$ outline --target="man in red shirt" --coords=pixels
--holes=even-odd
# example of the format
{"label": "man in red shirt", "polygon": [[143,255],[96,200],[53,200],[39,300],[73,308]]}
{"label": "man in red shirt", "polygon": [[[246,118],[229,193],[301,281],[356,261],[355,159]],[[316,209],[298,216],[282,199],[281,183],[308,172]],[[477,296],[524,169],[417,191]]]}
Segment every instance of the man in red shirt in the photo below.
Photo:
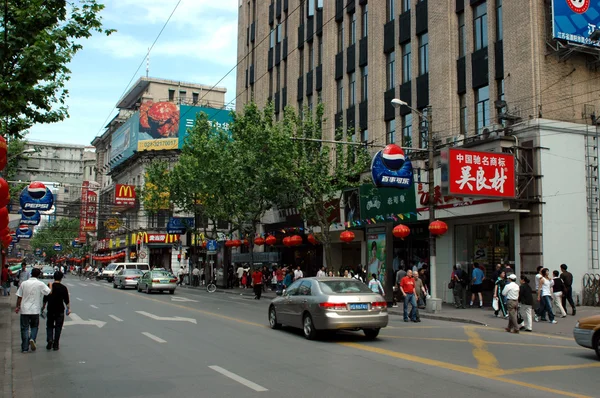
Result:
{"label": "man in red shirt", "polygon": [[[408,270],[406,276],[401,279],[400,283],[400,287],[401,291],[404,296],[403,316],[405,322],[409,322],[409,317],[413,322],[417,322],[416,314],[416,310],[417,306],[415,295],[415,283],[413,277],[413,270]],[[409,302],[411,305],[410,317],[407,312]]]}
{"label": "man in red shirt", "polygon": [[254,288],[255,298],[255,299],[260,300],[262,291],[263,275],[259,268],[256,268],[252,274],[252,279]]}

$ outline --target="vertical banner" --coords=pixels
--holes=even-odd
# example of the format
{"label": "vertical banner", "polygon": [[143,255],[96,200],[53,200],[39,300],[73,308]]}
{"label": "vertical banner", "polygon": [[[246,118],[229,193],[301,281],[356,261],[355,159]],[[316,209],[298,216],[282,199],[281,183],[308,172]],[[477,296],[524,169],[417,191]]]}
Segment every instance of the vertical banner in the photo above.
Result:
{"label": "vertical banner", "polygon": [[373,229],[367,231],[367,267],[368,277],[370,278],[372,274],[376,274],[383,286],[386,286],[386,281],[387,277],[386,272],[386,236],[385,227],[381,228]]}
{"label": "vertical banner", "polygon": [[84,181],[82,185],[81,205],[80,212],[80,218],[79,241],[81,243],[86,243],[86,232],[94,232],[96,229],[97,203],[97,194],[93,191],[89,189],[90,185],[89,181]]}

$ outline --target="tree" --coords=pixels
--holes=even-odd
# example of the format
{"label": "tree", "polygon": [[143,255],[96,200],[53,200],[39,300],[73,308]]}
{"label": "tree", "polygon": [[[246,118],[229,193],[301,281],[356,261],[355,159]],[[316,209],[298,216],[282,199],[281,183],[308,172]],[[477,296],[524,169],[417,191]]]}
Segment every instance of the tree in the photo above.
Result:
{"label": "tree", "polygon": [[[54,222],[43,226],[36,230],[30,242],[31,249],[40,249],[46,253],[47,261],[56,254],[63,256],[69,255],[82,256],[89,252],[89,245],[85,245],[81,248],[73,248],[72,243],[74,239],[78,237],[79,233],[79,219],[75,218],[59,218]],[[62,250],[58,253],[54,251],[53,247],[55,243],[61,244]]]}
{"label": "tree", "polygon": [[[18,137],[9,138],[7,142],[7,157],[8,159],[6,168],[2,172],[3,178],[7,181],[12,181],[18,172],[18,167],[20,162],[27,161],[28,159],[27,155],[23,153],[25,150],[26,141],[22,138]],[[28,183],[14,183],[9,183],[10,189],[11,201],[15,201],[18,203],[19,196],[22,190]]]}
{"label": "tree", "polygon": [[82,49],[81,39],[89,38],[95,31],[109,35],[113,30],[103,29],[99,14],[104,7],[95,0],[79,0],[75,2],[68,2],[64,0],[26,0],[12,1],[5,0],[3,9],[0,13],[0,66],[1,70],[0,87],[0,122],[1,130],[5,137],[20,137],[25,130],[37,123],[52,123],[61,121],[68,117],[68,112],[65,102],[68,95],[65,85],[70,78],[70,70],[67,66],[77,52]]}
{"label": "tree", "polygon": [[146,169],[144,186],[142,187],[141,198],[145,211],[149,214],[155,214],[160,211],[165,210],[169,210],[171,206],[169,186],[169,163],[165,161],[153,161]]}

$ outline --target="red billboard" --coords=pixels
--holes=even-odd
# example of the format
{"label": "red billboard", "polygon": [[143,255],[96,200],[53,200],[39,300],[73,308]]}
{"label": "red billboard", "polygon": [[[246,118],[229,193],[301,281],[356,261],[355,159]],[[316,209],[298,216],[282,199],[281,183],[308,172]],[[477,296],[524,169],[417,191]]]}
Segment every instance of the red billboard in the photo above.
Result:
{"label": "red billboard", "polygon": [[120,184],[116,184],[115,189],[115,205],[130,207],[135,207],[136,195],[135,186],[131,185]]}
{"label": "red billboard", "polygon": [[442,184],[446,195],[472,197],[479,196],[493,198],[514,198],[516,194],[515,173],[515,160],[512,154],[497,152],[483,152],[454,148],[450,148],[442,154]]}
{"label": "red billboard", "polygon": [[86,232],[91,232],[96,231],[97,203],[98,205],[97,194],[93,191],[89,189],[90,185],[89,181],[84,181],[82,185],[80,216],[79,243],[86,243]]}

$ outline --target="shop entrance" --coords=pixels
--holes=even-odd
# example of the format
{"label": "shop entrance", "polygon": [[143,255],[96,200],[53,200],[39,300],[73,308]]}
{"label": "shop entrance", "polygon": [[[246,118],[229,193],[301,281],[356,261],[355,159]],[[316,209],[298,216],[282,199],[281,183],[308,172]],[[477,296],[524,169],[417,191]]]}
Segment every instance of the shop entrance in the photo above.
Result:
{"label": "shop entrance", "polygon": [[417,223],[415,224],[407,224],[411,230],[410,235],[403,240],[398,238],[394,238],[393,245],[393,259],[392,266],[395,274],[404,263],[404,269],[410,268],[421,263],[429,263],[429,239],[427,223]]}

